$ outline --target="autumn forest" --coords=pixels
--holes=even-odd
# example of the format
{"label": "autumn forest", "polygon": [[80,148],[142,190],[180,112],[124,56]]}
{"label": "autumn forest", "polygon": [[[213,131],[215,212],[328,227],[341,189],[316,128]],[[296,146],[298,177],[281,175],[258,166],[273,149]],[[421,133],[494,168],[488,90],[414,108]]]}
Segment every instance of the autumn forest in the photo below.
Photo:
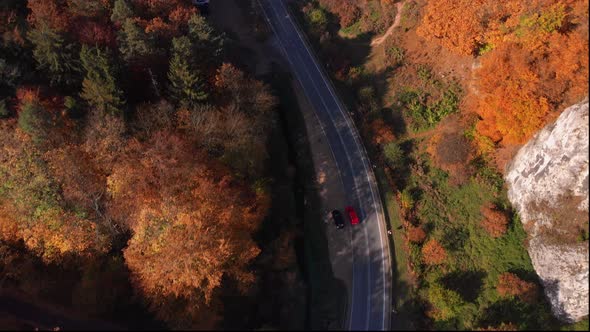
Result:
{"label": "autumn forest", "polygon": [[[210,13],[189,0],[0,0],[0,329],[52,329],[60,326],[32,324],[47,315],[63,318],[64,326],[124,329],[343,329],[350,303],[342,299],[331,269],[337,265],[329,255],[323,212],[334,207],[322,205],[316,161],[318,136],[311,132],[302,90],[281,54],[257,0],[220,0]],[[359,133],[372,164],[387,219],[393,265],[392,330],[491,330],[588,329],[588,316],[577,325],[556,320],[528,254],[526,231],[507,196],[504,170],[520,148],[567,107],[588,97],[588,0],[292,0],[285,3],[333,85]],[[36,310],[14,309],[13,319],[1,317],[7,300],[34,306]],[[588,223],[572,225],[578,242],[588,242]]]}
{"label": "autumn forest", "polygon": [[[2,42],[0,50],[0,228],[3,286],[15,287],[33,297],[52,298],[51,292],[63,291],[61,304],[78,307],[93,317],[111,319],[132,300],[170,328],[211,328],[219,324],[222,306],[217,290],[228,278],[240,294],[247,294],[258,278],[250,265],[261,251],[253,237],[268,212],[270,200],[264,181],[267,137],[276,99],[268,86],[226,61],[223,35],[213,29],[190,1],[100,0],[85,1],[35,0],[27,1],[1,1],[0,14]],[[52,285],[37,280],[47,273],[50,279],[76,279]]]}

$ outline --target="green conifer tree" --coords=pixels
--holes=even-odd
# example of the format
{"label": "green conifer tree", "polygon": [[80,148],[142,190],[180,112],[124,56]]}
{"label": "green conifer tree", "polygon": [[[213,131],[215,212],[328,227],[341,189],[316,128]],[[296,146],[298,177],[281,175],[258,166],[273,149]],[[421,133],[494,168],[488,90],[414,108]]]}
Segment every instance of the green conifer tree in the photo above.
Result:
{"label": "green conifer tree", "polygon": [[191,106],[204,101],[208,98],[208,94],[206,93],[204,84],[201,79],[199,71],[195,69],[191,63],[192,55],[192,45],[188,37],[182,37],[174,38],[172,42],[172,54],[168,76],[170,83],[170,91],[173,99],[184,106]]}
{"label": "green conifer tree", "polygon": [[118,37],[120,47],[120,51],[124,59],[128,62],[136,61],[151,55],[155,55],[156,50],[150,37],[131,19],[127,18],[124,22]]}
{"label": "green conifer tree", "polygon": [[54,31],[44,24],[39,27],[30,30],[27,35],[28,39],[33,45],[33,56],[38,65],[38,69],[46,71],[49,73],[50,82],[52,85],[61,84],[73,85],[77,82],[79,65],[77,60],[73,57],[74,51],[74,44],[65,44],[64,39],[60,34]]}
{"label": "green conifer tree", "polygon": [[121,24],[125,22],[125,20],[133,16],[133,12],[132,10],[125,0],[115,0],[111,16],[111,22]]}
{"label": "green conifer tree", "polygon": [[117,87],[112,67],[109,61],[108,51],[101,51],[100,48],[94,47],[90,48],[83,44],[80,54],[81,61],[86,74],[82,83],[82,91],[80,95],[87,103],[101,111],[113,114],[120,112],[124,102],[122,98],[122,91]]}

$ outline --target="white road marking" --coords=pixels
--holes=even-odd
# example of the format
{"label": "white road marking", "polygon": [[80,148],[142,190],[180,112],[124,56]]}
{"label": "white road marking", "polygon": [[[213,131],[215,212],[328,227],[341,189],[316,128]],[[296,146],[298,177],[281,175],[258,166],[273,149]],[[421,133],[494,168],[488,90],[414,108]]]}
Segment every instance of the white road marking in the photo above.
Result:
{"label": "white road marking", "polygon": [[[370,250],[367,229],[364,225],[362,227],[366,245],[366,254],[368,263],[367,266],[367,272],[368,276],[367,281],[368,290],[367,295],[368,299],[367,304],[367,314],[365,322],[366,329],[368,330],[369,326],[370,312],[371,305],[370,301],[371,299],[371,277]],[[332,123],[336,126],[337,124],[332,115],[319,89],[311,75],[307,69],[306,64],[296,51],[295,56],[299,59],[300,63],[308,78],[308,82],[311,82],[325,109]],[[358,188],[354,174],[354,170],[350,156],[341,134],[337,127],[336,129],[336,133],[343,148],[347,160],[353,183],[353,187],[357,196],[356,200],[360,205],[361,201],[358,193]],[[351,318],[352,316],[354,300],[354,288],[351,292]],[[353,258],[352,281],[352,286],[354,287],[354,259]],[[279,18],[279,14],[271,4],[271,9],[275,14]],[[278,21],[284,31],[287,32],[287,29],[282,24],[282,22]],[[351,241],[352,252],[354,256],[354,242]],[[352,329],[352,319],[349,319],[349,329]],[[315,59],[311,56],[312,62]],[[338,103],[335,105],[339,107]],[[321,72],[318,73],[322,76]]]}
{"label": "white road marking", "polygon": [[[348,117],[346,117],[341,107],[339,100],[335,95],[329,83],[327,83],[325,78],[317,64],[317,62],[306,46],[305,48],[308,54],[311,57],[316,68],[319,71],[323,81],[331,94],[337,105],[339,110],[345,119],[350,131],[353,135],[353,137],[358,149],[359,145],[362,149],[361,157],[371,192],[374,205],[376,203],[375,194],[373,189],[373,185],[376,185],[376,181],[372,182],[370,177],[366,159],[367,154],[363,144],[359,144],[358,133],[351,126]],[[384,212],[382,204],[378,204],[381,208],[381,213],[376,213],[377,215],[379,231],[379,235],[382,263],[382,273],[383,283],[382,287],[385,288],[386,278],[385,255],[383,247],[383,236],[382,223],[385,224],[383,218]],[[386,317],[385,317],[387,302],[387,296],[386,292],[383,292],[382,329],[385,329],[385,323]],[[305,40],[301,35],[297,26],[292,23],[301,41],[307,46]],[[391,258],[388,254],[389,270],[391,270]],[[282,1],[283,0],[278,1],[285,11],[287,11]],[[389,248],[389,242],[387,242],[388,250]],[[376,208],[373,209],[377,212]]]}
{"label": "white road marking", "polygon": [[[271,21],[264,8],[260,2],[260,0],[257,0],[269,24],[277,37],[278,42],[284,54],[291,66],[301,85],[306,93],[307,97],[311,99],[311,95],[302,82],[303,81],[296,69],[296,67],[291,60],[287,51],[282,41],[274,27]],[[335,155],[326,134],[321,121],[316,113],[314,107],[314,112],[312,112],[316,118],[319,124],[322,131],[328,142],[328,146],[330,149],[334,162],[337,163]],[[352,278],[351,282],[353,288],[354,286],[354,243],[351,238],[351,247],[352,274]],[[354,303],[354,289],[351,292],[351,299],[350,303],[351,314],[349,318],[349,325],[352,317],[352,303]],[[343,182],[341,173],[339,168],[336,167],[338,172],[342,188],[346,188]],[[337,133],[342,144],[342,139],[337,130]],[[272,11],[276,12],[271,4]],[[347,158],[350,166],[350,161],[347,154]],[[321,95],[318,91],[318,94],[321,99]],[[332,119],[329,111],[328,113],[331,119]],[[325,106],[327,111],[327,108],[324,102],[324,108]],[[352,229],[351,231],[351,236],[352,238]],[[309,102],[313,104],[311,100]],[[317,86],[316,89],[317,92]],[[323,98],[322,101],[323,104]],[[354,181],[354,175],[353,178]]]}
{"label": "white road marking", "polygon": [[[359,143],[358,133],[351,127],[350,120],[345,116],[338,98],[335,96],[331,86],[327,83],[323,73],[318,66],[314,56],[310,53],[305,40],[301,35],[296,25],[291,21],[299,38],[305,46],[306,51],[312,60],[316,68],[319,72],[325,85],[332,96],[340,112],[344,118],[347,126],[352,134],[355,145],[362,147],[361,156],[367,179],[373,202],[372,207],[377,212],[375,206],[376,200],[373,185],[376,185],[376,181],[370,176],[367,165],[366,156],[367,156],[366,151],[363,145]],[[378,222],[379,232],[379,238],[381,246],[381,250],[383,281],[382,287],[385,288],[386,280],[385,274],[386,270],[385,266],[385,254],[383,249],[382,228],[381,223],[384,223],[383,216],[384,212],[382,204],[378,204],[380,208],[380,213],[376,213]],[[387,295],[384,291],[383,296],[382,328],[385,329],[385,321],[386,317],[385,315],[387,303]],[[269,24],[277,36],[278,37],[278,35],[272,23],[260,1],[258,1]],[[294,69],[295,67],[288,54],[281,40],[277,38],[282,49],[289,62]],[[315,84],[313,79],[311,80],[327,111],[328,109],[322,96],[319,92]],[[315,115],[325,136],[325,131],[321,122],[314,111],[314,115]],[[344,149],[348,160],[351,171],[352,171],[352,165],[350,161],[350,158],[346,149]],[[367,320],[370,318],[370,295],[369,293],[368,311]],[[355,184],[355,188],[358,192],[358,188],[356,185],[356,181],[353,174],[352,178]],[[337,131],[341,143],[345,146],[342,140],[341,134]],[[334,153],[328,141],[328,145],[335,160]],[[365,237],[368,243],[366,227],[363,227],[365,233]],[[284,10],[287,11],[282,1],[279,1]],[[369,248],[367,244],[368,257],[370,262],[370,257]],[[370,263],[369,265],[369,290],[370,288]],[[303,66],[308,76],[311,77],[305,66]],[[296,71],[295,69],[295,75],[299,77],[300,81],[303,82]],[[328,114],[334,123],[333,118],[328,110]],[[271,9],[276,13],[275,9],[271,4]],[[388,256],[389,265],[391,266],[390,257]],[[289,15],[286,15],[286,18],[290,19]],[[305,91],[305,85],[301,84]],[[340,173],[340,181],[342,182],[342,178]],[[388,242],[386,246],[390,246]],[[354,290],[350,293],[354,294]],[[283,29],[287,30],[283,26]],[[352,256],[354,257],[354,251]],[[354,273],[354,267],[353,269],[353,275]],[[279,19],[279,24],[281,24]],[[338,170],[339,174],[340,170]],[[368,321],[367,326],[368,328]]]}
{"label": "white road marking", "polygon": [[[304,82],[299,75],[294,64],[291,60],[281,40],[265,10],[258,0],[257,0],[269,24],[277,37],[279,45],[292,68],[299,81],[307,96],[311,96],[302,82]],[[315,107],[313,113],[319,125],[322,132],[328,143],[328,146],[331,152],[334,162],[337,163],[335,155],[333,150],[328,139],[322,123],[315,111]],[[351,258],[352,266],[354,266],[354,245],[351,239]],[[346,188],[343,182],[342,176],[339,168],[336,164],[336,168],[338,172],[340,181],[343,189]],[[351,290],[351,304],[354,300],[354,292],[355,291]],[[352,279],[351,281],[354,288],[354,283],[352,282],[354,279],[354,268],[352,268]],[[352,304],[350,306],[352,309]]]}

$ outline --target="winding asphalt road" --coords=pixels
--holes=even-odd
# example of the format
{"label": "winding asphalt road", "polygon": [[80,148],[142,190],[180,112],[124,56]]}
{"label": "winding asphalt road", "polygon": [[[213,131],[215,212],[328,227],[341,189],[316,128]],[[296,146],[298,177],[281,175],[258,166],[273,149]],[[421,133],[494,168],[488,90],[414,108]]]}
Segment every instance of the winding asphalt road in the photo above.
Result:
{"label": "winding asphalt road", "polygon": [[305,93],[313,107],[328,141],[345,188],[348,201],[358,210],[362,223],[353,227],[351,244],[352,284],[351,297],[348,302],[348,315],[345,328],[352,330],[390,330],[391,296],[391,259],[383,209],[371,165],[354,124],[339,100],[330,82],[318,63],[304,37],[287,8],[284,0],[259,0],[262,9],[273,30],[282,51],[289,62],[292,70],[303,87]]}

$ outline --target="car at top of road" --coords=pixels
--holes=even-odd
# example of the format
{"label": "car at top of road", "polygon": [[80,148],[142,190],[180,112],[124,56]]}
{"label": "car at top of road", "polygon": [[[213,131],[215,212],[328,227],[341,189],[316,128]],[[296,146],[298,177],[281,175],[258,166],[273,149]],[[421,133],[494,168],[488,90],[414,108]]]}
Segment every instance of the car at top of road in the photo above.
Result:
{"label": "car at top of road", "polygon": [[351,225],[354,225],[359,224],[359,218],[357,214],[352,206],[347,206],[345,209],[350,219]]}
{"label": "car at top of road", "polygon": [[193,5],[194,5],[199,8],[199,12],[203,15],[205,16],[209,14],[209,0],[192,0]]}
{"label": "car at top of road", "polygon": [[332,217],[336,226],[336,228],[340,229],[344,227],[344,222],[342,214],[338,210],[334,210],[331,212],[332,216]]}

